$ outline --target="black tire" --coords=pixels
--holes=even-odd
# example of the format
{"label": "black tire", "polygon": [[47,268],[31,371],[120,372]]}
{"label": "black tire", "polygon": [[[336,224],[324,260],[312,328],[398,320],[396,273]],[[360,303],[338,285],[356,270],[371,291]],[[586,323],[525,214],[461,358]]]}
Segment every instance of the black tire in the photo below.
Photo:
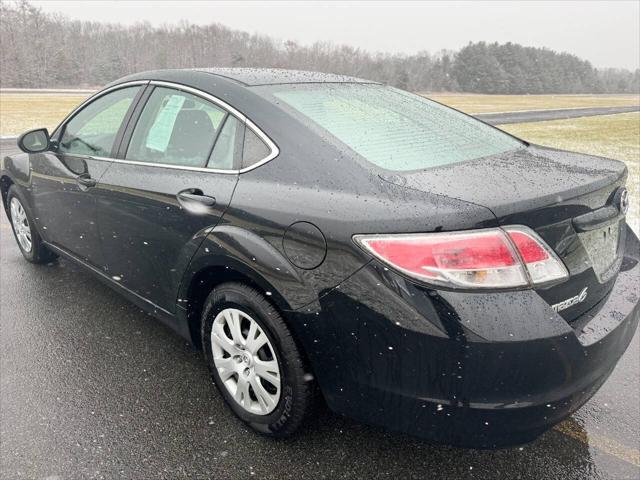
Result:
{"label": "black tire", "polygon": [[[211,292],[207,298],[203,309],[201,335],[204,354],[212,379],[223,397],[235,414],[255,431],[273,437],[285,437],[294,433],[312,410],[315,392],[312,376],[308,374],[306,363],[298,347],[280,314],[267,298],[255,289],[240,283],[233,282],[220,285]],[[238,309],[250,316],[259,326],[266,335],[274,351],[280,371],[281,384],[280,397],[276,407],[272,412],[264,415],[253,414],[237,403],[222,381],[213,360],[211,337],[213,323],[217,315],[226,308]]]}
{"label": "black tire", "polygon": [[[28,261],[35,264],[44,264],[49,263],[57,258],[57,255],[48,249],[44,244],[35,226],[34,218],[29,208],[27,203],[23,198],[16,187],[13,185],[8,189],[7,200],[7,214],[11,224],[15,239],[24,258]],[[13,221],[12,216],[11,205],[14,198],[19,202],[23,209],[27,219],[29,227],[31,242],[31,246],[30,250],[25,249],[19,240]]]}

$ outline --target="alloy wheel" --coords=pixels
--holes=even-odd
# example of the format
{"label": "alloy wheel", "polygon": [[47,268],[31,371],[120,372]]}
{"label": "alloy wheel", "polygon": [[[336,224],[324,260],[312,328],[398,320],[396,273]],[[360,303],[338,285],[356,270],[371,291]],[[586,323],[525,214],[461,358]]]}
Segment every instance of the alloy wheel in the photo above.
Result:
{"label": "alloy wheel", "polygon": [[237,404],[250,413],[258,415],[267,415],[277,407],[281,392],[281,376],[280,369],[273,346],[259,324],[248,314],[238,309],[226,308],[217,315],[213,322],[211,334],[211,346],[214,365],[222,382]]}
{"label": "alloy wheel", "polygon": [[23,250],[28,254],[32,248],[32,242],[30,226],[26,213],[22,204],[15,196],[10,201],[11,221],[18,241]]}

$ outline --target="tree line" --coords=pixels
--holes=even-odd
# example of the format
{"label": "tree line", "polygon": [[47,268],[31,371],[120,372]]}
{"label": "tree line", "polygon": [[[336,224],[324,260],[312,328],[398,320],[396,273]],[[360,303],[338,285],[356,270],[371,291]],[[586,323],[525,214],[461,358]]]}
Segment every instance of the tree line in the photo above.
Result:
{"label": "tree line", "polygon": [[0,3],[0,86],[25,88],[98,86],[133,72],[166,68],[212,67],[268,67],[323,71],[371,79],[412,91],[439,91],[502,94],[581,93],[640,93],[640,70],[633,72],[620,69],[596,69],[587,61],[567,53],[559,53],[546,48],[525,47],[514,43],[470,43],[458,51],[422,52],[412,55],[371,53],[358,48],[321,42],[306,46],[290,41],[279,41],[264,35],[250,34],[217,24],[200,26],[185,21],[172,25],[153,26],[147,22],[129,26],[89,21],[72,20],[62,15],[44,12],[25,0]]}

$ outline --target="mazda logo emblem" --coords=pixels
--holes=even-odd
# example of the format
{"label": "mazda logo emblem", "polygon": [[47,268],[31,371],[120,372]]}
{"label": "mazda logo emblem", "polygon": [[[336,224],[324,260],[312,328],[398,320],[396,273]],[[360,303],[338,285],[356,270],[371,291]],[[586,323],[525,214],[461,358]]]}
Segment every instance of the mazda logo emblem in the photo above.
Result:
{"label": "mazda logo emblem", "polygon": [[618,189],[614,198],[614,203],[618,208],[621,214],[625,215],[629,208],[629,201],[628,192],[626,188],[622,187]]}

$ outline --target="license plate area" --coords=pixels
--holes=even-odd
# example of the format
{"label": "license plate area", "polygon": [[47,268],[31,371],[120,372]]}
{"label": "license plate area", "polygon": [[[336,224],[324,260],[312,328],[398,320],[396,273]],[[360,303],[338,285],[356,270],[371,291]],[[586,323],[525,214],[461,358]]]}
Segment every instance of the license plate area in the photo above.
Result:
{"label": "license plate area", "polygon": [[592,267],[600,283],[604,283],[611,279],[619,270],[622,258],[620,254],[620,241],[622,220],[602,227],[585,232],[579,233],[578,235],[590,261]]}

